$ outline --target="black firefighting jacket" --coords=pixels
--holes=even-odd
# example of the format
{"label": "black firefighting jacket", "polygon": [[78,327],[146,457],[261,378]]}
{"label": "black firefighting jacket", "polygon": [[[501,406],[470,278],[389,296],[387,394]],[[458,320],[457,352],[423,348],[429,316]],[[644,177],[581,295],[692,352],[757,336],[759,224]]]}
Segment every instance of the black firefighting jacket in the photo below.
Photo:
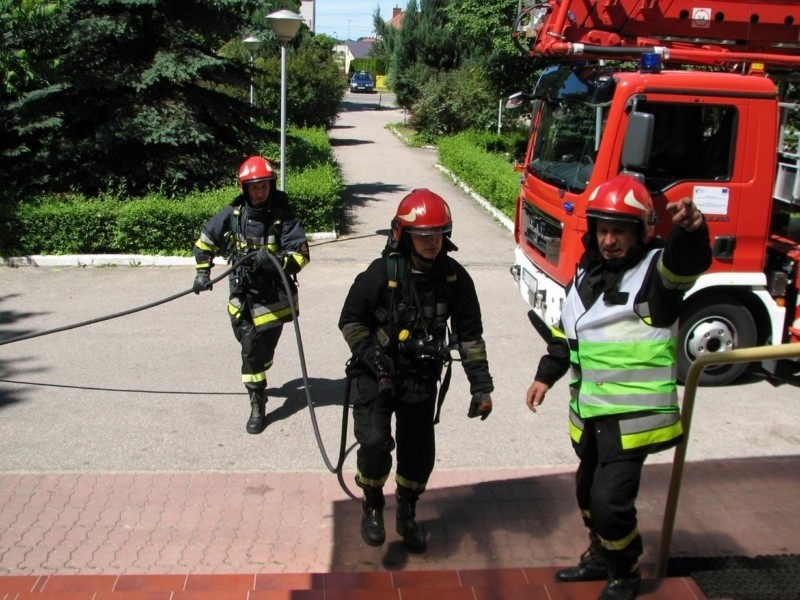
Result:
{"label": "black firefighting jacket", "polygon": [[[242,194],[203,225],[193,249],[197,270],[210,270],[215,256],[220,255],[232,262],[256,250],[265,249],[274,254],[288,277],[290,290],[295,306],[299,308],[294,277],[310,260],[308,243],[304,230],[296,218],[283,191],[273,189],[263,206],[252,207]],[[257,330],[268,329],[292,320],[290,303],[280,274],[271,269],[257,270],[248,261],[232,271],[229,277],[230,289],[229,313],[232,317],[252,320]]]}
{"label": "black firefighting jacket", "polygon": [[[366,270],[357,276],[346,298],[338,324],[355,358],[366,365],[366,358],[377,346],[390,357],[400,378],[413,376],[421,361],[429,361],[433,355],[439,361],[438,370],[448,361],[450,348],[458,350],[472,393],[493,391],[492,379],[489,371],[479,302],[473,280],[459,263],[442,252],[436,260],[431,272],[423,273],[410,269],[410,259],[385,251],[381,257],[373,261]],[[448,322],[451,331],[448,340],[447,330]]]}

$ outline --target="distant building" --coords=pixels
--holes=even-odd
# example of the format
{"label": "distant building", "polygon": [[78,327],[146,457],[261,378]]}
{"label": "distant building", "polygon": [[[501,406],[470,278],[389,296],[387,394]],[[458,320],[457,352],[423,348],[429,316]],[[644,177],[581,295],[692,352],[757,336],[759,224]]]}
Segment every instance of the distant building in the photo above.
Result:
{"label": "distant building", "polygon": [[311,31],[315,33],[315,0],[301,0],[300,12],[299,13],[302,18],[304,23],[308,26]]}
{"label": "distant building", "polygon": [[404,16],[404,12],[396,5],[393,9],[393,13],[391,19],[387,20],[387,25],[397,30],[401,29]]}
{"label": "distant building", "polygon": [[340,60],[343,65],[345,73],[349,73],[352,60],[362,58],[368,58],[370,49],[376,40],[373,38],[363,38],[357,41],[349,41],[340,44],[336,44],[333,49],[334,53]]}

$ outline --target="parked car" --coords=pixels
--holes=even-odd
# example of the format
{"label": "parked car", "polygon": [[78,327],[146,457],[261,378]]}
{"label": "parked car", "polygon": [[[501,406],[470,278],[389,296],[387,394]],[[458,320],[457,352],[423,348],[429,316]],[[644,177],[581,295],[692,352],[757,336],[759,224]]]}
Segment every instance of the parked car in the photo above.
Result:
{"label": "parked car", "polygon": [[364,71],[356,71],[353,75],[350,81],[350,92],[359,92],[372,93],[374,90],[374,80],[370,72]]}

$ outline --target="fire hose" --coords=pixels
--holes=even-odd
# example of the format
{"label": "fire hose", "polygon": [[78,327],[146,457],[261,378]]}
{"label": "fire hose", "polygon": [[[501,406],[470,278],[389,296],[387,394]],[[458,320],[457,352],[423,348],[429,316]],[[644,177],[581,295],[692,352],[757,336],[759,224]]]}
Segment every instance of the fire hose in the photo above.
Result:
{"label": "fire hose", "polygon": [[[331,473],[335,473],[341,487],[350,498],[358,499],[356,495],[348,489],[343,479],[342,467],[348,455],[357,444],[346,447],[347,430],[351,384],[351,377],[347,378],[343,407],[342,425],[339,455],[335,466],[330,460],[322,441],[311,395],[304,353],[297,315],[297,310],[287,277],[274,253],[267,253],[279,273],[289,301],[297,344],[306,398],[315,438],[326,467]],[[74,329],[140,312],[172,301],[195,292],[191,287],[184,291],[150,303],[120,312],[60,327],[24,335],[0,341],[0,346]],[[214,284],[228,276],[232,271],[249,260],[255,252],[251,252],[233,262],[231,266],[219,275],[211,279],[209,283]]]}

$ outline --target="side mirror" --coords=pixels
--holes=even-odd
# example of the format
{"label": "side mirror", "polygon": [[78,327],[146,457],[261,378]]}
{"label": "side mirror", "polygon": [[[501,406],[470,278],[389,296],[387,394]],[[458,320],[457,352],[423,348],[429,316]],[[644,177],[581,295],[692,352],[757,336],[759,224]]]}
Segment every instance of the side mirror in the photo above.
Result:
{"label": "side mirror", "polygon": [[506,109],[514,109],[519,107],[523,104],[524,100],[524,94],[521,90],[510,95],[507,99],[505,106]]}
{"label": "side mirror", "polygon": [[635,111],[630,113],[622,151],[621,164],[624,170],[628,168],[639,169],[646,167],[649,163],[652,144],[655,119],[653,114]]}

